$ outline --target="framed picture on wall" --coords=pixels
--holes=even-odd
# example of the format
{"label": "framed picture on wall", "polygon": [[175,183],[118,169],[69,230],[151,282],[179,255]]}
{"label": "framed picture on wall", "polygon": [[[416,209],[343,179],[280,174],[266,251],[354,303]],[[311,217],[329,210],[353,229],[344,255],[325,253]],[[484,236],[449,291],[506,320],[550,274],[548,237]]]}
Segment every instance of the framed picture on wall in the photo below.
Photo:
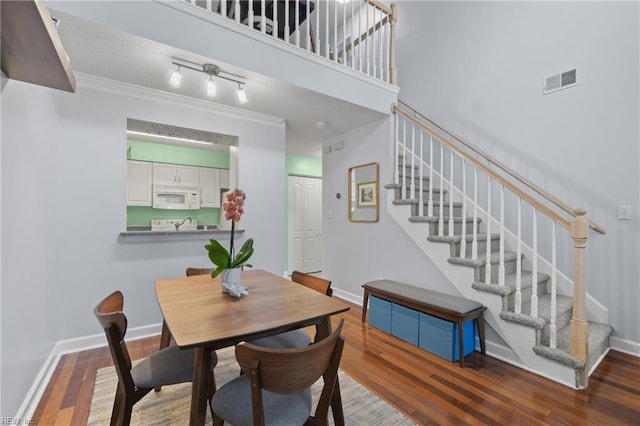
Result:
{"label": "framed picture on wall", "polygon": [[358,194],[357,203],[358,207],[374,207],[377,205],[376,194],[376,182],[368,182],[364,183],[358,183]]}

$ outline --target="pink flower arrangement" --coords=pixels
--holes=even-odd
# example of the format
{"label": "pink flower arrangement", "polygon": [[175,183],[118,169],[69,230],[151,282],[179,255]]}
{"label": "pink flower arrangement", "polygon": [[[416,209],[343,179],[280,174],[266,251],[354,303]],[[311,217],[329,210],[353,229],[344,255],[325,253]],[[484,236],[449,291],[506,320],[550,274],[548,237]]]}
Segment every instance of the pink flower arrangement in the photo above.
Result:
{"label": "pink flower arrangement", "polygon": [[244,212],[243,208],[246,195],[243,191],[239,189],[235,189],[234,191],[227,194],[226,199],[223,205],[223,209],[225,213],[225,219],[229,220],[233,220],[234,222],[238,222]]}
{"label": "pink flower arrangement", "polygon": [[230,247],[228,251],[217,240],[210,240],[210,244],[205,246],[209,253],[209,258],[217,267],[212,273],[212,277],[215,277],[226,269],[231,269],[241,267],[250,258],[253,253],[253,239],[247,239],[236,255],[234,245],[235,224],[240,221],[241,216],[244,214],[244,203],[247,195],[240,189],[236,189],[226,195],[226,200],[223,204],[224,218],[232,221],[230,239]]}

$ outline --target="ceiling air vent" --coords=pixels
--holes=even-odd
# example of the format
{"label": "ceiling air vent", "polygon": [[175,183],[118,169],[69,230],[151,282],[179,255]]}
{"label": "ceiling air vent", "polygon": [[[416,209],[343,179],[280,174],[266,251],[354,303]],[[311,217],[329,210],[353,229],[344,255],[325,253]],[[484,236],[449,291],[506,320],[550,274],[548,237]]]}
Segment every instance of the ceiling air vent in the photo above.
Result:
{"label": "ceiling air vent", "polygon": [[555,92],[564,89],[575,86],[577,83],[577,73],[576,68],[568,71],[558,74],[551,76],[545,77],[545,86],[543,90],[543,94],[547,94]]}

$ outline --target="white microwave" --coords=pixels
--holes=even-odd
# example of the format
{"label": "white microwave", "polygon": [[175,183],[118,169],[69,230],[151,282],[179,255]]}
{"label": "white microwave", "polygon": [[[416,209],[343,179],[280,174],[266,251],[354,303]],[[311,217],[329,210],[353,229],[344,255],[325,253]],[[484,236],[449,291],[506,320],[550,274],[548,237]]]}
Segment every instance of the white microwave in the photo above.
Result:
{"label": "white microwave", "polygon": [[153,208],[160,209],[183,210],[196,209],[200,209],[200,192],[198,187],[182,187],[167,185],[153,185]]}

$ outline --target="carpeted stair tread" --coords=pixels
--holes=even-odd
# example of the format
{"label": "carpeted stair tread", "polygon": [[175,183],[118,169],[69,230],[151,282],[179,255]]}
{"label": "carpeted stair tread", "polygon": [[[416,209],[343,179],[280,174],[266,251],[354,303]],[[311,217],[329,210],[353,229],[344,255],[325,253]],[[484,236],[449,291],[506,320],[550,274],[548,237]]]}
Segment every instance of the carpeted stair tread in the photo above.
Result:
{"label": "carpeted stair tread", "polygon": [[[546,294],[538,297],[538,314],[537,318],[531,317],[531,302],[522,303],[520,314],[510,311],[502,311],[499,317],[505,320],[539,328],[543,327],[550,321],[551,303],[551,294]],[[573,298],[568,296],[556,295],[556,318],[572,310],[573,304]]]}
{"label": "carpeted stair tread", "polygon": [[[395,190],[402,189],[403,184],[400,183],[396,184],[388,184],[384,185],[385,190],[386,189],[391,189]],[[432,191],[435,195],[435,193],[439,194],[441,191],[443,194],[447,194],[448,190],[446,189],[441,190],[440,188],[432,188]],[[427,193],[429,189],[427,185],[426,187],[423,187],[423,192]],[[409,190],[410,189],[410,185],[404,185],[405,189]],[[416,188],[416,192],[419,192],[419,188],[417,186]]]}
{"label": "carpeted stair tread", "polygon": [[[393,200],[391,204],[398,205],[419,205],[420,203],[419,199],[413,198],[409,198],[402,200]],[[457,202],[453,202],[451,205],[455,208],[462,208],[462,203]],[[433,207],[440,207],[439,201],[433,201]],[[450,207],[449,202],[445,201],[444,200],[443,205],[446,208]],[[426,207],[428,205],[428,201],[423,201],[423,205]],[[449,215],[443,217],[445,217],[447,220]],[[433,190],[436,192],[436,189]]]}
{"label": "carpeted stair tread", "polygon": [[[557,334],[557,348],[552,348],[548,346],[540,345],[533,346],[533,350],[539,355],[555,360],[573,368],[582,368],[585,362],[573,356],[569,352],[570,336],[569,338],[570,326],[565,326]],[[607,324],[588,322],[589,361],[590,367],[602,354],[602,347],[609,348],[609,337],[613,330],[611,326]]]}
{"label": "carpeted stair tread", "polygon": [[[495,283],[475,282],[472,284],[472,288],[478,290],[496,294],[503,296],[507,296],[516,292],[516,288],[517,274],[513,273],[507,273],[505,276],[505,281],[504,285],[494,284]],[[521,271],[521,290],[531,287],[532,283],[531,284],[532,271]],[[545,273],[537,273],[538,281],[537,279],[538,284],[542,284],[551,277]]]}
{"label": "carpeted stair tread", "polygon": [[[438,223],[441,217],[435,216],[411,216],[409,219],[410,222],[419,223]],[[454,217],[454,223],[460,223],[463,221],[463,217]],[[465,222],[469,223],[473,223],[473,217],[465,217]],[[445,226],[448,222],[449,217],[444,217]],[[481,223],[481,218],[477,218],[478,223]]]}
{"label": "carpeted stair tread", "polygon": [[[462,237],[459,233],[458,235],[448,236],[429,235],[427,238],[428,241],[435,242],[455,244],[462,242]],[[487,237],[487,233],[478,233],[476,236],[476,241],[480,242],[482,241],[486,241]],[[468,244],[473,242],[473,235],[467,233],[464,237]],[[491,240],[499,240],[501,234],[493,233],[491,235]]]}
{"label": "carpeted stair tread", "polygon": [[[450,257],[448,260],[449,263],[454,264],[466,266],[477,267],[481,267],[486,265],[487,261],[485,256],[478,256],[478,259],[472,259],[456,257]],[[505,251],[504,254],[504,262],[515,261],[517,258],[517,252]],[[495,252],[490,257],[490,265],[498,265],[500,262],[500,253]]]}

